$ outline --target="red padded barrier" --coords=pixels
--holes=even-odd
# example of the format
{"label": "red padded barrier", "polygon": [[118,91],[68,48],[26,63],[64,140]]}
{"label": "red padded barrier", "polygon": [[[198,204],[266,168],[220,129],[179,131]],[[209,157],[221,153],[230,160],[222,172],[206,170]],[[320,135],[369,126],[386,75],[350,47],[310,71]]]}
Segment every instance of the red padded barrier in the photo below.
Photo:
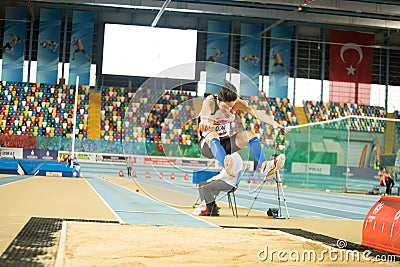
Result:
{"label": "red padded barrier", "polygon": [[365,218],[362,233],[362,245],[376,249],[400,255],[400,197],[382,196],[380,200],[371,208]]}

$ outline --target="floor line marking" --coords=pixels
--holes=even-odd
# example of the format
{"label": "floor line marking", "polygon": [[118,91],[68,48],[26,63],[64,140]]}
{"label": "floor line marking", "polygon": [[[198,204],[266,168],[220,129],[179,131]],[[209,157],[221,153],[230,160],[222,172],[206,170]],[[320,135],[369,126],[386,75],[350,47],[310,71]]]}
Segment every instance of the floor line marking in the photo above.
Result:
{"label": "floor line marking", "polygon": [[[112,213],[117,219],[119,223],[124,224],[126,223],[122,220],[122,219],[109,205],[105,200],[95,189],[90,183],[87,179],[86,177],[85,179],[86,183],[90,186],[95,193],[102,201],[106,206]],[[101,178],[96,178],[99,179]]]}
{"label": "floor line marking", "polygon": [[57,267],[63,267],[64,265],[64,256],[66,239],[66,235],[67,221],[63,221],[62,224],[62,226],[61,233],[56,256],[56,261],[54,266]]}

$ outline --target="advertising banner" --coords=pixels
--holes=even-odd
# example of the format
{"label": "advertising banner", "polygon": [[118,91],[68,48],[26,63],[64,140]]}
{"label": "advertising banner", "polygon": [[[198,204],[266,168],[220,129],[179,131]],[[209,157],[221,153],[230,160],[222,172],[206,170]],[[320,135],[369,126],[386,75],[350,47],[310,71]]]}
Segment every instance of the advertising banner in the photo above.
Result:
{"label": "advertising banner", "polygon": [[240,70],[241,74],[240,81],[240,96],[259,96],[259,79],[261,72],[261,37],[258,35],[261,31],[261,24],[241,24],[240,56]]}
{"label": "advertising banner", "polygon": [[7,148],[4,147],[0,148],[0,150],[1,158],[20,159],[24,158],[23,157],[23,149],[21,148]]}
{"label": "advertising banner", "polygon": [[71,37],[70,56],[69,79],[68,83],[71,85],[76,85],[76,77],[79,76],[79,85],[89,85],[90,75],[90,69],[92,53],[93,38],[94,24],[94,12],[75,11],[73,12]]}
{"label": "advertising banner", "polygon": [[292,172],[295,173],[308,173],[313,174],[330,175],[330,169],[331,165],[325,164],[313,164],[303,163],[293,162],[292,165]]}
{"label": "advertising banner", "polygon": [[269,97],[273,97],[286,98],[288,94],[288,79],[290,75],[290,67],[291,37],[292,31],[290,27],[279,26],[271,29],[271,33],[270,52],[269,56],[270,60],[269,65]]}
{"label": "advertising banner", "polygon": [[38,42],[37,63],[37,74],[36,78],[37,82],[44,83],[57,83],[58,71],[59,56],[60,52],[59,47],[60,42],[61,22],[61,10],[45,9],[41,9],[40,12],[39,38]]}
{"label": "advertising banner", "polygon": [[228,67],[229,36],[230,28],[230,23],[221,21],[209,21],[208,24],[207,49],[206,58],[207,58],[206,73],[206,93],[214,94],[218,93],[221,84],[223,84],[223,80],[226,79],[226,75]]}
{"label": "advertising banner", "polygon": [[23,149],[23,158],[25,159],[36,160],[40,160],[57,161],[58,157],[58,151],[52,150],[48,150],[30,149]]}
{"label": "advertising banner", "polygon": [[2,53],[2,80],[4,81],[23,82],[24,49],[25,49],[27,9],[19,7],[7,7],[5,14],[5,20]]}

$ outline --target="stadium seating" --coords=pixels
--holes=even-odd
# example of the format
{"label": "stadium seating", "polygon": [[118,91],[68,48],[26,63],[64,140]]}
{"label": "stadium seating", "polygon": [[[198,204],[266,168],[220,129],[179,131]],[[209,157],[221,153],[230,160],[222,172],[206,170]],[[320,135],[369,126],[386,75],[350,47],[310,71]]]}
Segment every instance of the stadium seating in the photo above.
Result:
{"label": "stadium seating", "polygon": [[106,140],[113,140],[122,141],[123,124],[123,120],[125,115],[125,112],[130,100],[134,94],[133,90],[132,88],[116,87],[102,87],[101,97],[100,116],[100,138]]}
{"label": "stadium seating", "polygon": [[142,89],[140,93],[145,95],[144,98],[136,96],[127,109],[127,116],[124,122],[124,141],[132,140],[136,142],[141,142],[173,144],[184,144],[190,145],[197,140],[197,126],[193,106],[184,104],[184,102],[192,98],[191,93],[174,90],[168,90],[163,92],[160,98],[156,99],[151,89]]}
{"label": "stadium seating", "polygon": [[[101,93],[100,122],[100,139],[112,141],[128,141],[154,143],[190,145],[197,142],[198,135],[197,120],[193,105],[190,101],[193,97],[194,92],[187,92],[176,90],[159,91],[161,97],[155,93],[154,89],[141,89],[140,95],[136,95],[136,91],[131,88],[115,87],[103,87]],[[74,88],[68,85],[61,85],[53,84],[0,82],[0,99],[1,103],[0,120],[2,124],[0,128],[0,134],[9,134],[54,137],[71,137],[73,125],[73,119]],[[386,111],[381,107],[330,102],[326,103],[303,100],[305,114],[309,122],[317,122],[330,120],[350,115],[368,116],[382,118],[386,116]],[[248,103],[258,109],[266,110],[281,124],[285,126],[298,125],[297,118],[293,107],[288,98],[272,98],[261,96],[243,97]],[[273,131],[272,127],[260,122],[248,114],[237,112],[242,122],[235,124],[235,130],[254,129],[263,144],[277,148],[284,148],[285,137],[283,133]],[[87,133],[89,102],[89,87],[79,87],[76,123],[76,138],[87,138]],[[359,119],[352,118],[345,124],[328,124],[332,128],[341,127],[355,131],[379,132],[383,133],[385,129],[385,122],[365,118]],[[394,117],[399,118],[399,112],[395,111]],[[400,134],[400,124],[396,125]]]}
{"label": "stadium seating", "polygon": [[[174,90],[175,91],[167,91],[159,101],[159,103],[166,111],[171,110],[171,115],[166,114],[161,112],[161,116],[164,117],[168,115],[168,119],[164,120],[162,125],[160,125],[163,130],[162,135],[162,141],[166,143],[170,143],[188,145],[192,144],[197,142],[198,135],[197,128],[197,124],[196,117],[193,105],[191,103],[192,96],[190,92],[186,92]],[[185,101],[189,101],[186,104]],[[170,103],[170,109],[168,103]]]}
{"label": "stadium seating", "polygon": [[[0,85],[0,93],[1,105],[0,118],[2,125],[0,129],[0,133],[21,135],[57,137],[71,137],[73,129],[73,115],[74,107],[75,89],[68,85],[47,84],[39,83],[22,83],[2,82]],[[76,137],[81,138],[87,138],[87,128],[89,101],[89,88],[84,86],[79,88],[76,122]]]}
{"label": "stadium seating", "polygon": [[[386,117],[386,112],[384,108],[375,106],[351,104],[330,102],[325,104],[319,101],[314,102],[305,99],[303,102],[304,109],[308,122],[312,123],[331,120],[352,115],[380,118]],[[344,123],[335,123],[325,124],[330,128],[335,128],[344,130],[348,129],[352,131],[379,132],[384,133],[386,124],[384,121],[378,121],[366,118],[352,118]]]}

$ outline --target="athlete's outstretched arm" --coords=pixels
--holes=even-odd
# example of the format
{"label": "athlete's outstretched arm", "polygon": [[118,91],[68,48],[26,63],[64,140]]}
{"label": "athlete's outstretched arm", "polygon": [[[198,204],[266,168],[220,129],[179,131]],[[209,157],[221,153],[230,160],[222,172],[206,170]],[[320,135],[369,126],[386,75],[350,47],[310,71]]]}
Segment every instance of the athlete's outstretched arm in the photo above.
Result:
{"label": "athlete's outstretched arm", "polygon": [[233,110],[238,111],[236,110],[241,110],[255,117],[261,121],[265,123],[269,124],[275,128],[276,129],[281,129],[287,132],[287,130],[285,127],[274,120],[273,116],[266,114],[266,112],[261,110],[255,110],[250,106],[249,106],[247,102],[239,98],[238,98],[234,107],[233,106]]}

